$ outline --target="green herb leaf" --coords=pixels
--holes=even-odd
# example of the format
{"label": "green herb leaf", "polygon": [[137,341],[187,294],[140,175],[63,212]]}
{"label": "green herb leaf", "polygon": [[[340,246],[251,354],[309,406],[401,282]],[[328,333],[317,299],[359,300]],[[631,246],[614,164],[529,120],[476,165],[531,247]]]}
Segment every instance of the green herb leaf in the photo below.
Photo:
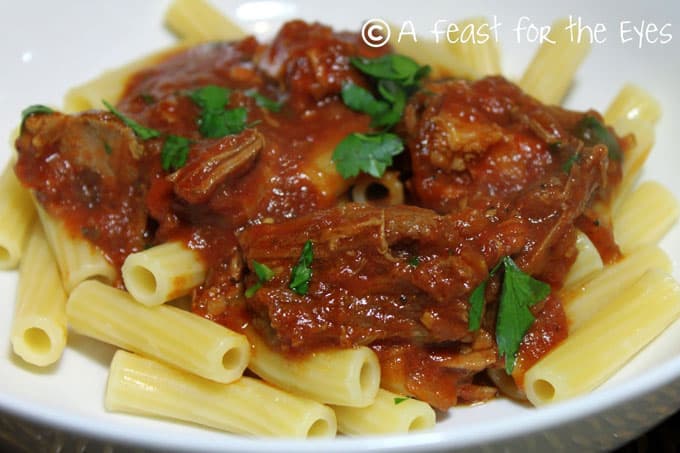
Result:
{"label": "green herb leaf", "polygon": [[398,123],[401,118],[406,105],[407,97],[407,91],[399,84],[389,80],[381,80],[378,84],[378,89],[382,96],[391,103],[391,108],[383,113],[375,116],[372,123],[372,127],[385,127],[389,128]]}
{"label": "green herb leaf", "polygon": [[237,134],[241,132],[245,129],[247,120],[247,110],[243,106],[229,110],[215,111],[210,111],[204,110],[202,116],[199,120],[199,131],[204,137],[211,138],[220,138],[229,135]]}
{"label": "green herb leaf", "polygon": [[129,118],[120,112],[109,103],[105,100],[101,100],[108,110],[121,120],[124,124],[132,129],[136,136],[143,140],[146,140],[162,136],[160,132],[154,129],[146,127]]}
{"label": "green herb leaf", "polygon": [[231,89],[213,85],[210,85],[196,89],[190,92],[189,95],[193,102],[197,104],[201,109],[210,111],[223,110],[229,100],[231,93]]}
{"label": "green herb leaf", "polygon": [[409,397],[394,397],[394,404],[397,405],[402,403],[405,401],[406,401],[411,398]]}
{"label": "green herb leaf", "polygon": [[107,155],[111,155],[113,151],[109,143],[105,141],[103,141],[103,143],[104,149]]}
{"label": "green herb leaf", "polygon": [[503,262],[505,271],[498,312],[496,331],[496,338],[499,354],[505,357],[505,365],[506,371],[509,375],[514,367],[515,357],[523,338],[535,319],[529,308],[547,297],[550,293],[550,286],[521,271],[510,257],[504,257]]}
{"label": "green herb leaf", "polygon": [[283,103],[275,101],[258,92],[257,90],[253,89],[245,91],[246,95],[255,99],[256,105],[257,105],[273,112],[278,112],[281,110]]}
{"label": "green herb leaf", "polygon": [[551,290],[548,284],[535,279],[518,268],[510,257],[504,257],[489,273],[488,277],[473,290],[470,299],[470,305],[468,327],[470,331],[475,331],[480,327],[486,289],[489,279],[495,275],[502,264],[504,268],[504,274],[496,324],[496,339],[498,346],[499,355],[504,356],[506,372],[510,374],[514,367],[515,357],[523,338],[535,319],[529,308],[547,297]]}
{"label": "green herb leaf", "polygon": [[413,267],[417,267],[420,263],[420,258],[417,256],[413,256],[408,260],[408,264]]}
{"label": "green herb leaf", "polygon": [[566,173],[570,173],[571,169],[575,163],[577,163],[580,159],[580,154],[576,152],[569,156],[569,157],[566,162],[562,165],[562,170]]}
{"label": "green herb leaf", "polygon": [[188,156],[190,144],[190,140],[183,137],[173,135],[169,135],[164,142],[161,152],[161,158],[162,168],[166,171],[176,170],[184,166]]}
{"label": "green herb leaf", "polygon": [[198,120],[199,130],[203,137],[212,138],[220,138],[229,135],[237,134],[241,132],[245,129],[247,120],[247,110],[243,107],[224,110],[229,100],[232,90],[214,85],[209,85],[190,92],[189,95],[193,102],[201,108],[201,114]]}
{"label": "green herb leaf", "polygon": [[587,145],[593,146],[597,144],[603,144],[607,146],[609,158],[613,160],[620,160],[622,157],[622,151],[618,141],[615,136],[611,133],[609,129],[596,118],[594,116],[586,115],[579,122],[576,127],[575,133],[578,137],[582,138]]}
{"label": "green herb leaf", "polygon": [[392,164],[392,158],[402,152],[404,147],[403,143],[399,137],[391,133],[369,134],[352,133],[343,139],[335,149],[332,158],[340,174],[345,178],[356,176],[362,171],[378,178],[382,176],[388,166]]}
{"label": "green herb leaf", "polygon": [[252,286],[248,288],[245,292],[245,296],[248,298],[252,297],[262,286],[262,285],[270,280],[274,277],[275,273],[267,266],[254,260],[252,262],[253,269],[257,277],[258,281]]}
{"label": "green herb leaf", "polygon": [[39,104],[35,104],[28,107],[24,109],[21,113],[22,119],[20,127],[23,128],[25,122],[28,117],[32,115],[39,114],[45,114],[54,113],[54,110],[44,105]]}
{"label": "green herb leaf", "polygon": [[303,295],[307,295],[310,280],[312,275],[311,265],[313,258],[312,242],[308,239],[304,245],[299,259],[297,263],[293,268],[291,274],[291,279],[289,284],[289,288],[298,294]]}
{"label": "green herb leaf", "polygon": [[147,93],[143,93],[139,95],[139,96],[143,102],[147,105],[151,105],[155,103],[156,101],[155,97],[152,95]]}
{"label": "green herb leaf", "polygon": [[475,331],[480,328],[482,315],[485,299],[485,294],[488,283],[488,279],[486,279],[474,289],[470,297],[470,304],[468,326],[468,330]]}
{"label": "green herb leaf", "polygon": [[275,274],[274,271],[267,266],[254,260],[252,262],[255,273],[259,280],[263,282],[267,282],[273,278]]}
{"label": "green herb leaf", "polygon": [[376,99],[369,91],[364,88],[352,83],[348,83],[343,86],[341,93],[342,100],[347,106],[353,110],[368,114],[372,117],[375,117],[389,111],[390,107],[388,103]]}
{"label": "green herb leaf", "polygon": [[429,66],[421,66],[412,59],[406,56],[397,54],[388,54],[374,59],[370,59],[353,57],[350,60],[353,65],[362,72],[377,79],[382,79],[393,80],[401,82],[405,86],[415,85],[420,79],[428,74],[430,70]]}

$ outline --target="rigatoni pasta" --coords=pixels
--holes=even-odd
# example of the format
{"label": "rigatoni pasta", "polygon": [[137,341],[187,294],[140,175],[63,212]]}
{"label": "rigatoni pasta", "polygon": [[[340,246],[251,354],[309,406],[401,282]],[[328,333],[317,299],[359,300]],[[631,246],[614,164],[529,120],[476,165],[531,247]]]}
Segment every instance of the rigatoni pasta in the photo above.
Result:
{"label": "rigatoni pasta", "polygon": [[654,181],[646,181],[639,185],[622,203],[621,207],[614,215],[612,220],[614,236],[624,254],[630,253],[642,246],[658,243],[665,235],[674,223],[676,223],[680,214],[680,208],[678,201],[670,191],[662,185]]}
{"label": "rigatoni pasta", "polygon": [[331,409],[319,403],[294,396],[253,378],[245,377],[228,384],[217,383],[167,366],[149,359],[120,350],[115,353],[111,364],[104,405],[109,410],[165,417],[194,423],[239,434],[300,438],[314,438],[333,437],[336,432],[336,417]]}
{"label": "rigatoni pasta", "polygon": [[30,194],[21,186],[14,173],[11,161],[4,169],[0,177],[0,218],[5,219],[0,224],[0,269],[12,269],[18,265],[32,225],[35,218],[35,210],[30,200]]}
{"label": "rigatoni pasta", "polygon": [[374,401],[380,385],[380,365],[374,352],[365,347],[316,352],[308,356],[294,360],[289,360],[284,356],[274,351],[254,332],[250,331],[248,337],[252,345],[252,351],[249,367],[253,372],[265,380],[292,393],[324,403],[355,407],[366,407]]}
{"label": "rigatoni pasta", "polygon": [[[63,287],[57,264],[50,250],[42,228],[38,223],[33,228],[21,263],[14,318],[12,322],[10,338],[14,352],[27,362],[34,365],[44,367],[52,364],[59,360],[66,345],[67,333],[66,304],[67,295]],[[38,275],[41,283],[36,284],[35,279]],[[27,201],[29,208],[31,203]]]}
{"label": "rigatoni pasta", "polygon": [[436,420],[435,412],[428,404],[380,388],[373,403],[366,407],[360,407],[334,406],[333,408],[336,414],[339,432],[350,435],[369,435],[393,433],[406,433],[433,428]]}
{"label": "rigatoni pasta", "polygon": [[71,292],[81,282],[91,279],[102,281],[110,284],[115,280],[117,271],[98,248],[83,238],[74,236],[68,231],[59,219],[55,219],[45,212],[41,206],[36,203],[36,209],[49,244],[58,265],[63,284],[67,292]]}
{"label": "rigatoni pasta", "polygon": [[236,41],[245,37],[246,33],[229,18],[223,15],[205,0],[175,0],[166,11],[165,22],[167,27],[177,35],[184,40],[195,42],[214,40]]}
{"label": "rigatoni pasta", "polygon": [[137,301],[149,306],[158,305],[187,294],[205,279],[206,269],[199,255],[179,242],[169,242],[139,252],[128,255],[121,269],[122,277],[126,288]]}
{"label": "rigatoni pasta", "polygon": [[652,269],[622,291],[604,307],[586,321],[561,344],[543,358],[525,374],[525,390],[529,400],[536,406],[559,401],[591,391],[612,375],[636,353],[652,340],[680,315],[680,286],[671,276],[660,270]]}
{"label": "rigatoni pasta", "polygon": [[240,377],[247,366],[250,354],[249,344],[245,337],[208,320],[171,306],[147,307],[133,300],[128,293],[96,281],[87,281],[82,283],[71,292],[66,307],[70,327],[80,333],[133,352],[141,353],[218,382],[232,382]]}
{"label": "rigatoni pasta", "polygon": [[547,40],[543,42],[524,73],[519,84],[526,92],[547,104],[560,104],[571,84],[573,77],[581,63],[590,51],[590,36],[586,31],[580,40],[572,39],[571,32],[568,28],[569,19],[561,19],[553,23]]}
{"label": "rigatoni pasta", "polygon": [[652,245],[639,249],[622,260],[604,268],[585,282],[566,289],[563,295],[565,312],[570,322],[570,332],[576,331],[608,303],[611,298],[615,297],[628,286],[637,280],[647,271],[651,269],[660,269],[666,272],[671,272],[672,264],[666,253],[656,246]]}

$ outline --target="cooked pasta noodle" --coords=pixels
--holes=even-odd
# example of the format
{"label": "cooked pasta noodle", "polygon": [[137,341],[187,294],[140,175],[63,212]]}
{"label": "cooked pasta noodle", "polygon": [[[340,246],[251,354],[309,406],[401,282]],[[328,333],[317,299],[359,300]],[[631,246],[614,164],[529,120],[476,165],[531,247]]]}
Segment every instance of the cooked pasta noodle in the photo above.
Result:
{"label": "cooked pasta noodle", "polygon": [[205,266],[198,255],[183,244],[178,242],[170,242],[128,255],[122,267],[121,272],[126,288],[136,300],[146,305],[158,305],[187,294],[204,280],[206,271]]}
{"label": "cooked pasta noodle", "polygon": [[528,399],[536,406],[555,402],[591,391],[606,380],[635,354],[652,340],[680,315],[680,286],[670,275],[658,270],[650,270],[630,286],[626,287],[603,308],[587,320],[563,342],[543,358],[525,374],[525,388]]}
{"label": "cooked pasta noodle", "polygon": [[658,243],[678,219],[680,212],[678,201],[670,191],[662,185],[654,181],[645,181],[630,194],[622,203],[621,207],[614,215],[612,220],[614,236],[621,250],[625,254],[632,252],[642,246]]}
{"label": "cooked pasta noodle", "polygon": [[14,173],[11,163],[5,167],[0,177],[0,218],[4,219],[0,224],[0,269],[12,269],[18,265],[31,227],[35,218],[35,211],[28,192],[21,186]]}
{"label": "cooked pasta noodle", "polygon": [[580,40],[572,39],[568,26],[568,19],[562,19],[553,23],[547,41],[542,44],[524,73],[519,83],[520,87],[528,93],[547,104],[559,104],[567,93],[576,72],[581,63],[590,51],[590,36],[582,36]]}
{"label": "cooked pasta noodle", "polygon": [[343,406],[334,406],[333,408],[336,414],[339,431],[345,434],[358,435],[396,433],[405,433],[432,428],[435,424],[436,418],[434,410],[426,403],[385,390],[380,388],[374,401],[370,406],[360,408]]}
{"label": "cooked pasta noodle", "polygon": [[117,351],[111,363],[104,405],[109,410],[164,417],[190,422],[235,433],[264,436],[307,438],[333,437],[336,432],[336,419],[331,409],[319,403],[291,395],[256,379],[245,377],[228,384],[217,383],[124,351]]}
{"label": "cooked pasta noodle", "polygon": [[166,12],[165,20],[167,27],[183,40],[194,42],[213,40],[219,40],[232,41],[244,38],[246,34],[242,29],[226,16],[223,15],[205,0],[174,0]]}
{"label": "cooked pasta noodle", "polygon": [[64,287],[69,293],[80,283],[86,280],[95,279],[111,284],[115,279],[117,274],[116,270],[99,249],[82,237],[75,237],[70,234],[62,223],[45,212],[43,208],[36,204],[36,208],[47,239],[58,265]]}
{"label": "cooked pasta noodle", "polygon": [[[63,287],[60,275],[41,226],[35,223],[21,263],[17,294],[16,307],[10,336],[14,352],[27,362],[39,366],[51,365],[60,358],[66,345],[67,331],[65,306],[67,295]],[[41,283],[36,284],[35,279],[38,275]]]}
{"label": "cooked pasta noodle", "polygon": [[[454,58],[458,59],[465,63],[479,77],[501,74],[500,55],[497,44],[490,29],[490,25],[487,19],[482,17],[477,17],[464,20],[456,23],[457,31],[447,36],[447,43],[450,43],[449,48]],[[482,34],[484,36],[476,36]]]}
{"label": "cooked pasta noodle", "polygon": [[366,347],[316,352],[307,357],[288,361],[286,357],[270,349],[258,335],[252,331],[247,335],[253,347],[249,367],[253,372],[268,382],[292,393],[324,403],[344,406],[365,407],[374,401],[380,382],[380,366],[375,353]]}
{"label": "cooked pasta noodle", "polygon": [[570,332],[576,331],[622,291],[628,286],[641,277],[647,270],[657,268],[669,273],[672,267],[671,262],[665,252],[655,246],[647,246],[639,249],[622,260],[614,264],[605,267],[585,282],[566,289],[564,296],[565,310],[567,316],[570,321]]}
{"label": "cooked pasta noodle", "polygon": [[82,282],[70,295],[67,304],[68,325],[77,332],[130,351],[140,353],[218,382],[232,382],[240,377],[247,365],[250,354],[249,346],[245,337],[215,323],[175,307],[163,305],[155,307],[148,307],[133,300],[128,293],[95,281]]}

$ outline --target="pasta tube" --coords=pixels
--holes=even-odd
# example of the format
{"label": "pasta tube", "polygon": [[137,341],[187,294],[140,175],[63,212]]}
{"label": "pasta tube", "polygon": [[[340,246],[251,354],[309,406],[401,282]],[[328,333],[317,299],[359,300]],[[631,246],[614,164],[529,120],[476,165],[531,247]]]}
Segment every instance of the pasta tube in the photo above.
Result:
{"label": "pasta tube", "polygon": [[658,101],[647,92],[638,86],[631,84],[627,84],[620,91],[610,105],[604,115],[604,118],[607,124],[613,124],[622,119],[634,120],[647,122],[653,125],[657,123],[661,116],[661,109]]}
{"label": "pasta tube", "polygon": [[649,269],[656,268],[669,272],[671,271],[671,263],[669,258],[662,250],[655,246],[641,248],[624,259],[612,265],[607,266],[583,284],[568,288],[563,293],[564,309],[570,324],[570,333],[579,329],[585,322],[591,318],[604,306],[624,289],[638,279]]}
{"label": "pasta tube", "polygon": [[173,0],[166,12],[165,21],[166,25],[171,31],[184,40],[195,42],[214,40],[236,41],[245,37],[246,33],[236,24],[204,0]]}
{"label": "pasta tube", "polygon": [[556,44],[547,41],[542,44],[524,73],[519,85],[525,92],[546,104],[560,104],[571,84],[577,69],[590,51],[589,36],[582,36],[580,40],[572,38],[571,33],[568,28],[569,19],[560,19],[552,24],[548,38]]}
{"label": "pasta tube", "polygon": [[328,404],[361,407],[371,404],[374,400],[380,384],[380,367],[377,357],[373,351],[367,347],[317,352],[303,358],[291,360],[270,349],[258,335],[251,330],[247,334],[253,348],[249,367],[253,372],[265,380],[281,388],[294,394]]}
{"label": "pasta tube", "polygon": [[0,176],[0,216],[3,220],[0,224],[0,269],[12,269],[18,265],[32,224],[35,218],[35,210],[29,194],[20,184],[13,170],[12,162],[9,162]]}
{"label": "pasta tube", "polygon": [[621,207],[612,218],[614,236],[622,252],[627,254],[644,245],[658,243],[677,220],[680,214],[680,207],[677,200],[669,190],[659,183],[654,181],[648,181],[643,183],[623,201]]}
{"label": "pasta tube", "polygon": [[576,247],[578,251],[577,258],[567,275],[563,287],[569,287],[583,280],[588,276],[602,269],[603,267],[603,262],[597,249],[587,235],[580,231],[577,232]]}
{"label": "pasta tube", "polygon": [[352,187],[352,199],[354,202],[371,204],[379,206],[390,206],[404,203],[404,192],[403,183],[399,180],[399,176],[398,172],[392,171],[386,171],[382,177],[378,178],[365,174],[361,175]]}
{"label": "pasta tube", "polygon": [[67,313],[69,325],[77,332],[110,344],[160,360],[203,377],[219,382],[232,382],[241,376],[249,360],[249,344],[245,337],[209,320],[172,306],[147,307],[137,302],[126,292],[95,281],[86,281],[79,285],[71,294],[67,302]]}
{"label": "pasta tube", "polygon": [[[65,310],[67,295],[63,287],[60,275],[41,226],[35,223],[21,265],[17,293],[16,309],[11,329],[11,341],[14,352],[27,362],[39,366],[47,366],[57,361],[61,356],[66,344],[67,332],[67,323]],[[41,279],[37,285],[36,278]]]}
{"label": "pasta tube", "polygon": [[434,410],[426,403],[385,390],[381,388],[377,394],[375,400],[371,405],[361,408],[341,406],[334,406],[339,431],[346,434],[355,435],[397,433],[407,433],[418,430],[433,428],[437,419]]}
{"label": "pasta tube", "polygon": [[477,17],[464,20],[455,24],[458,32],[450,34],[446,39],[450,41],[449,49],[454,58],[462,62],[468,66],[480,77],[501,74],[500,55],[498,47],[495,40],[489,36],[484,42],[473,41],[468,35],[468,30],[483,31],[489,31],[489,24],[487,19],[483,17]]}
{"label": "pasta tube", "polygon": [[198,254],[180,242],[168,242],[137,253],[132,253],[126,258],[121,270],[123,280],[127,289],[136,300],[148,306],[159,305],[165,302],[187,294],[205,279],[206,266]]}
{"label": "pasta tube", "polygon": [[562,400],[591,391],[605,381],[636,353],[662,332],[666,327],[680,316],[680,286],[667,274],[658,270],[650,270],[636,282],[623,291],[609,304],[582,325],[578,331],[570,333],[569,337],[528,370],[525,376],[525,388],[528,399],[535,405],[541,405]]}
{"label": "pasta tube", "polygon": [[633,186],[639,175],[655,141],[654,126],[650,123],[642,120],[622,118],[616,121],[613,126],[617,133],[622,136],[633,134],[635,138],[635,144],[627,150],[622,166],[623,177],[621,182],[615,190],[612,199],[611,212],[617,212],[620,208],[621,204]]}
{"label": "pasta tube", "polygon": [[73,237],[59,220],[51,217],[36,203],[36,208],[46,236],[59,268],[64,287],[68,293],[80,283],[89,279],[96,279],[110,284],[116,279],[117,273],[115,268],[98,248],[82,237]]}
{"label": "pasta tube", "polygon": [[120,350],[113,356],[105,396],[105,408],[110,411],[122,411],[137,414],[160,416],[194,423],[234,433],[255,435],[304,438],[309,437],[333,437],[336,432],[336,420],[333,411],[320,403],[294,396],[268,385],[257,379],[244,377],[230,384],[217,383],[133,354]]}

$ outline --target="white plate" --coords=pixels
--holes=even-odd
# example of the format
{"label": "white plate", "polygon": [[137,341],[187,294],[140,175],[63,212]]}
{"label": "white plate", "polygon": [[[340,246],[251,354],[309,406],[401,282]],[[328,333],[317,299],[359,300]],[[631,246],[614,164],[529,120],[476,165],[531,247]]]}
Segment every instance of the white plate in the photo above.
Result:
{"label": "white plate", "polygon": [[[101,406],[111,349],[73,334],[61,363],[44,371],[24,365],[12,355],[7,335],[11,321],[16,275],[12,272],[0,273],[0,333],[0,409],[82,437],[159,449],[229,451],[348,451],[388,450],[399,451],[480,448],[526,451],[565,448],[611,448],[631,438],[680,407],[680,323],[673,326],[596,393],[542,409],[527,408],[502,399],[478,407],[453,409],[432,432],[402,436],[300,442],[243,438],[187,425],[105,412]],[[214,0],[218,7],[261,36],[270,36],[282,21],[294,17],[323,21],[339,27],[357,30],[364,19],[382,18],[394,21],[411,20],[418,31],[426,34],[438,19],[457,19],[477,15],[498,17],[505,74],[517,79],[538,44],[518,39],[513,30],[521,16],[527,16],[537,26],[550,24],[554,19],[571,14],[581,17],[586,24],[603,23],[607,29],[605,43],[594,45],[590,56],[580,71],[566,105],[575,109],[604,108],[626,81],[644,86],[660,100],[664,114],[658,128],[657,144],[643,177],[660,180],[680,196],[680,156],[676,147],[679,142],[680,96],[676,81],[680,70],[680,29],[680,4],[661,1],[630,2],[600,1],[545,2],[443,1],[433,2],[374,2],[347,0],[332,3],[308,1],[273,1],[245,2]],[[8,159],[11,149],[5,145],[23,107],[36,103],[57,104],[68,87],[92,78],[104,70],[173,42],[161,23],[167,1],[118,0],[114,2],[77,0],[59,2],[24,0],[20,2],[4,1],[0,9],[0,59],[3,63],[0,78],[0,163]],[[617,29],[624,20],[638,25],[642,20],[660,26],[670,22],[671,43],[644,43],[640,49],[635,41],[622,43]],[[676,227],[662,244],[674,259],[677,279],[680,253],[680,231]]]}

